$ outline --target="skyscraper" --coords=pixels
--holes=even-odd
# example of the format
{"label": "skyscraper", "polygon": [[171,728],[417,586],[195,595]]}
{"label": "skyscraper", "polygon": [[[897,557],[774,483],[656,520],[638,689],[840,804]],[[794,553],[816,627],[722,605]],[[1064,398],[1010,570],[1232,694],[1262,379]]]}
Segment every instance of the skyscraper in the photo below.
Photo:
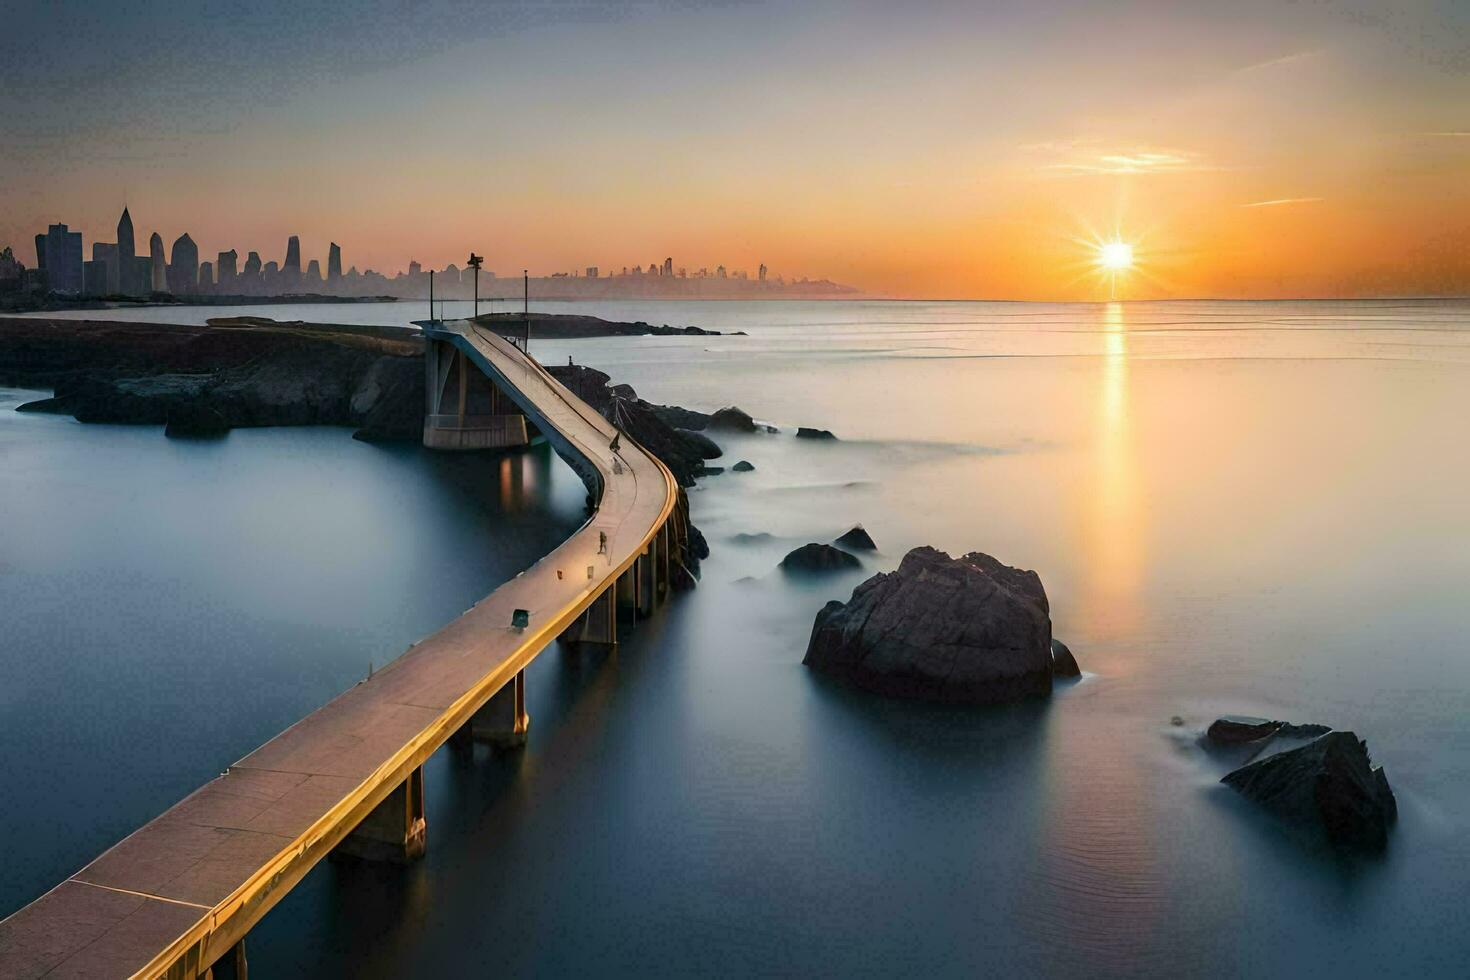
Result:
{"label": "skyscraper", "polygon": [[163,241],[160,234],[155,231],[150,238],[151,292],[168,292],[167,271]]}
{"label": "skyscraper", "polygon": [[54,292],[80,294],[84,289],[83,235],[79,232],[70,232],[66,224],[52,224],[44,235],[37,235],[38,265],[46,272],[49,289]]}
{"label": "skyscraper", "polygon": [[100,289],[94,292],[95,282],[88,286],[87,290],[90,295],[117,295],[120,291],[120,270],[116,244],[99,242],[94,242],[92,263],[100,264],[103,270]]}
{"label": "skyscraper", "polygon": [[178,294],[192,293],[197,289],[199,268],[198,249],[189,234],[185,233],[174,242],[171,253],[171,259],[168,269],[168,284],[171,292]]}
{"label": "skyscraper", "polygon": [[243,274],[246,279],[252,282],[259,279],[262,273],[262,261],[257,251],[251,251],[248,254],[244,267]]}
{"label": "skyscraper", "polygon": [[667,257],[664,261],[661,274],[666,277],[672,277],[673,273],[673,261],[671,257]]}
{"label": "skyscraper", "polygon": [[216,268],[217,283],[222,291],[233,286],[237,275],[237,252],[233,249],[226,252],[218,252]]}
{"label": "skyscraper", "polygon": [[205,261],[200,264],[197,284],[199,292],[206,292],[211,290],[214,284],[214,271],[212,263]]}
{"label": "skyscraper", "polygon": [[136,270],[134,228],[126,205],[117,225],[117,263],[118,275],[117,290],[120,294],[132,296],[142,292],[141,284],[135,281]]}
{"label": "skyscraper", "polygon": [[767,267],[764,263],[760,263],[758,270],[758,280],[763,283],[767,281]]}
{"label": "skyscraper", "polygon": [[334,242],[329,247],[327,282],[329,286],[335,285],[342,279],[342,262],[340,246]]}
{"label": "skyscraper", "polygon": [[307,271],[305,277],[305,283],[313,287],[319,286],[322,282],[319,260],[314,259],[309,262]]}
{"label": "skyscraper", "polygon": [[301,267],[300,244],[298,235],[289,236],[285,262],[281,269],[283,284],[287,289],[292,288],[299,284],[302,271]]}

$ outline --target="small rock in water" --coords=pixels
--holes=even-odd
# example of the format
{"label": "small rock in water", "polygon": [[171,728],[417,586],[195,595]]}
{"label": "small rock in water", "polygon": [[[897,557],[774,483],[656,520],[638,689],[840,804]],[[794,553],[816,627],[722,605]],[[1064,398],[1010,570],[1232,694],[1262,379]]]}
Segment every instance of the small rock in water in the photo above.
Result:
{"label": "small rock in water", "polygon": [[817,543],[809,543],[789,553],[781,562],[779,566],[788,571],[821,572],[861,567],[861,563],[855,556],[829,545]]}
{"label": "small rock in water", "polygon": [[1052,667],[1053,676],[1063,678],[1077,678],[1081,676],[1081,671],[1072,653],[1066,644],[1054,637],[1051,641]]}
{"label": "small rock in water", "polygon": [[829,430],[806,427],[799,427],[796,434],[797,438],[828,440],[835,440],[837,437]]}
{"label": "small rock in water", "polygon": [[719,475],[725,472],[725,468],[721,466],[706,466],[701,467],[698,475],[705,476]]}
{"label": "small rock in water", "polygon": [[740,532],[733,535],[728,539],[735,544],[758,544],[773,540],[773,536],[767,532]]}
{"label": "small rock in water", "polygon": [[1239,745],[1249,733],[1274,727],[1269,734],[1251,741],[1261,743],[1250,762],[1228,773],[1220,782],[1293,824],[1320,830],[1333,845],[1347,850],[1376,851],[1386,846],[1388,829],[1397,819],[1397,804],[1382,767],[1373,765],[1364,741],[1351,732],[1334,731],[1323,725],[1296,725],[1251,718],[1222,718],[1210,726],[1209,738],[1230,740]]}
{"label": "small rock in water", "polygon": [[1171,716],[1170,723],[1172,727],[1182,727],[1185,723],[1184,717],[1176,715]]}
{"label": "small rock in water", "polygon": [[834,543],[844,548],[852,550],[876,550],[876,544],[862,525],[858,524],[837,538]]}
{"label": "small rock in water", "polygon": [[741,460],[733,465],[732,471],[737,472],[747,472],[752,471],[756,468],[751,463],[745,460]]}
{"label": "small rock in water", "polygon": [[757,427],[752,417],[737,407],[731,406],[719,410],[712,414],[707,426],[708,429],[744,432],[757,432]]}

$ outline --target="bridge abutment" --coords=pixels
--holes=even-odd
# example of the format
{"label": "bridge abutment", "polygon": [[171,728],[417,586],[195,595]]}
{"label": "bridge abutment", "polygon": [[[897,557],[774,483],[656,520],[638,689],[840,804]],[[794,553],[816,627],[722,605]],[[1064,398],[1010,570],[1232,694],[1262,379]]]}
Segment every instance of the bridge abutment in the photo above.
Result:
{"label": "bridge abutment", "polygon": [[507,448],[528,445],[534,430],[512,400],[502,392],[492,379],[471,364],[466,355],[451,343],[428,339],[425,346],[426,396],[423,443],[426,448],[459,451]]}
{"label": "bridge abutment", "polygon": [[420,859],[426,851],[426,819],[424,806],[423,767],[417,767],[338,844],[331,857],[404,864]]}

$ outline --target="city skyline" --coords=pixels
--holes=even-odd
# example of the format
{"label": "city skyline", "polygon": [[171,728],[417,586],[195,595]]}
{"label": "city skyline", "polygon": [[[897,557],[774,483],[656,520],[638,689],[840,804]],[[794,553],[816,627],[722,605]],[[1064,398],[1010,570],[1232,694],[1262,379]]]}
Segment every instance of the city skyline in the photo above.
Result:
{"label": "city skyline", "polygon": [[[208,243],[271,248],[299,229],[326,229],[351,248],[359,268],[387,268],[409,254],[436,268],[483,250],[490,266],[568,270],[633,255],[719,256],[730,267],[806,270],[881,296],[1102,299],[1085,241],[1126,238],[1139,260],[1124,297],[1401,295],[1470,293],[1469,6],[1443,3],[1298,5],[1135,2],[1101,9],[1064,0],[984,7],[816,3],[792,10],[756,3],[605,4],[590,8],[486,6],[439,0],[406,17],[394,5],[260,4],[248,10],[124,13],[72,3],[21,9],[0,53],[11,101],[0,127],[9,190],[0,213],[0,241],[21,244],[47,222],[78,215],[87,240],[109,237],[113,200]],[[163,81],[191,95],[155,113],[153,94]]]}

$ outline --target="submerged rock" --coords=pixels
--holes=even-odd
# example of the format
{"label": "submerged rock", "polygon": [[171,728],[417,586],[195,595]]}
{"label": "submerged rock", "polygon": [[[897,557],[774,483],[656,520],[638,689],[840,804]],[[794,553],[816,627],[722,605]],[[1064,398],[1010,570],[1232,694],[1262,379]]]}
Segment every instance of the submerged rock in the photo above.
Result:
{"label": "submerged rock", "polygon": [[796,433],[796,438],[827,440],[836,440],[837,437],[829,430],[806,427],[799,427]]}
{"label": "submerged rock", "polygon": [[[1374,851],[1386,847],[1388,830],[1397,818],[1396,800],[1382,768],[1373,765],[1364,741],[1351,732],[1328,731],[1324,734],[1309,734],[1320,726],[1281,726],[1271,740],[1306,738],[1306,743],[1274,752],[1268,745],[1255,760],[1225,775],[1221,781],[1247,798],[1295,825],[1319,829],[1333,845],[1349,850]],[[1281,735],[1286,727],[1302,735]]]}
{"label": "submerged rock", "polygon": [[751,463],[745,460],[741,460],[733,465],[732,470],[734,472],[749,472],[754,470],[755,468]]}
{"label": "submerged rock", "polygon": [[817,543],[809,543],[791,552],[781,561],[780,566],[787,571],[821,572],[861,567],[861,563],[855,556],[829,545]]}
{"label": "submerged rock", "polygon": [[850,550],[877,550],[876,544],[862,525],[858,524],[834,540],[834,544]]}
{"label": "submerged rock", "polygon": [[705,428],[716,430],[721,430],[751,433],[756,432],[758,428],[752,417],[737,407],[732,406],[720,409],[711,415]]}
{"label": "submerged rock", "polygon": [[1065,643],[1053,637],[1051,641],[1052,667],[1053,676],[1061,678],[1077,678],[1081,676],[1081,672],[1073,654]]}
{"label": "submerged rock", "polygon": [[847,603],[830,601],[817,615],[803,663],[868,690],[893,696],[948,702],[993,703],[1049,694],[1053,685],[1053,666],[1049,604],[1037,573],[1013,568],[977,551],[956,559],[931,547],[911,549],[895,572],[878,574],[858,586]]}

